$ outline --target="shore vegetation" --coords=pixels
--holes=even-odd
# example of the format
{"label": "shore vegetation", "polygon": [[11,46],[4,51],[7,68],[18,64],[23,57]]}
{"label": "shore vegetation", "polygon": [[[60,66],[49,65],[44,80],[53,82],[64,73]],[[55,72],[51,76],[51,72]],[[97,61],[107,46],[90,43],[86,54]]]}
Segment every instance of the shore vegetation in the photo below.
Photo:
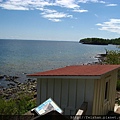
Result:
{"label": "shore vegetation", "polygon": [[15,99],[11,98],[7,100],[5,100],[2,96],[0,99],[0,115],[22,115],[26,113],[26,112],[30,110],[36,106],[36,101],[37,100],[33,99],[33,95],[31,94],[26,94],[26,95],[23,93],[22,93],[17,97],[19,98],[13,98]]}

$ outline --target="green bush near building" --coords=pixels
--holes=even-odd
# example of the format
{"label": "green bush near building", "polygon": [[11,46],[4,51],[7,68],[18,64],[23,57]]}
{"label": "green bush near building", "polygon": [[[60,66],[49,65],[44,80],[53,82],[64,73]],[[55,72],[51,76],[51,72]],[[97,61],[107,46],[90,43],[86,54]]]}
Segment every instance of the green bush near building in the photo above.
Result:
{"label": "green bush near building", "polygon": [[107,50],[107,52],[106,50],[107,54],[105,62],[108,64],[120,64],[120,50],[109,50],[111,51]]}
{"label": "green bush near building", "polygon": [[22,115],[36,106],[36,100],[30,100],[32,99],[32,95],[25,95],[23,94],[21,95],[17,98],[16,99],[12,99],[12,98],[8,100],[2,99],[4,98],[0,98],[0,115]]}
{"label": "green bush near building", "polygon": [[117,80],[117,85],[116,90],[119,91],[120,91],[120,80]]}

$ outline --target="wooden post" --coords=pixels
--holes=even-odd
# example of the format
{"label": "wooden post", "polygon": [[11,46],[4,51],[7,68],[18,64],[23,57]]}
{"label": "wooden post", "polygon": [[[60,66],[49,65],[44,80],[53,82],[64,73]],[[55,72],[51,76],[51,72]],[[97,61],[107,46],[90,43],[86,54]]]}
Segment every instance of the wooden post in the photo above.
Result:
{"label": "wooden post", "polygon": [[83,102],[80,108],[77,112],[75,116],[74,120],[79,120],[83,114],[84,115],[85,115],[87,110],[88,104],[88,102]]}

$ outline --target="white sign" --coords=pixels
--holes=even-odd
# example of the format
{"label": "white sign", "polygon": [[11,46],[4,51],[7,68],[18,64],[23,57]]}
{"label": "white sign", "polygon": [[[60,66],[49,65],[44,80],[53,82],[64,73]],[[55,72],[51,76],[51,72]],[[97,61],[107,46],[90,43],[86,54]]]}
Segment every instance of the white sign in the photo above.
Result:
{"label": "white sign", "polygon": [[47,113],[53,110],[55,110],[60,113],[62,113],[63,112],[51,98],[50,98],[44,102],[40,105],[34,109],[37,114],[42,115]]}

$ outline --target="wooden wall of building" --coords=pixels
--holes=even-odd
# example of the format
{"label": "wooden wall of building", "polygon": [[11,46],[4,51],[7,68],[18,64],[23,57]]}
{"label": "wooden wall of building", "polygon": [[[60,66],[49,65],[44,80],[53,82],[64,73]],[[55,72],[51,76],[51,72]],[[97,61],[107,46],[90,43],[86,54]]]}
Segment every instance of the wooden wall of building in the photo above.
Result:
{"label": "wooden wall of building", "polygon": [[92,114],[93,99],[94,89],[94,80],[76,79],[69,79],[51,78],[46,78],[48,79],[43,78],[37,80],[37,103],[38,105],[45,101],[46,99],[51,98],[55,101],[58,106],[63,110],[65,115],[75,115],[77,111],[80,107],[84,101],[87,102],[88,102],[88,109],[86,114]]}
{"label": "wooden wall of building", "polygon": [[[105,115],[109,112],[108,111],[114,110],[115,101],[116,91],[117,74],[117,71],[114,71],[110,72],[106,74],[103,76],[102,76],[101,80],[95,80],[94,94],[93,107],[92,115]],[[105,100],[105,86],[107,80],[109,82],[108,93],[108,100]]]}
{"label": "wooden wall of building", "polygon": [[[64,112],[65,115],[75,115],[78,110],[82,104],[84,102],[88,102],[88,108],[86,114],[89,115],[104,115],[108,113],[108,111],[113,110],[114,110],[115,99],[116,93],[117,72],[118,71],[113,71],[101,76],[103,77],[100,79],[71,79],[51,78],[38,78],[37,81],[37,102],[38,106],[40,104],[49,98],[52,98],[56,103]],[[108,100],[105,100],[105,89],[106,81],[109,81],[108,96]]]}

